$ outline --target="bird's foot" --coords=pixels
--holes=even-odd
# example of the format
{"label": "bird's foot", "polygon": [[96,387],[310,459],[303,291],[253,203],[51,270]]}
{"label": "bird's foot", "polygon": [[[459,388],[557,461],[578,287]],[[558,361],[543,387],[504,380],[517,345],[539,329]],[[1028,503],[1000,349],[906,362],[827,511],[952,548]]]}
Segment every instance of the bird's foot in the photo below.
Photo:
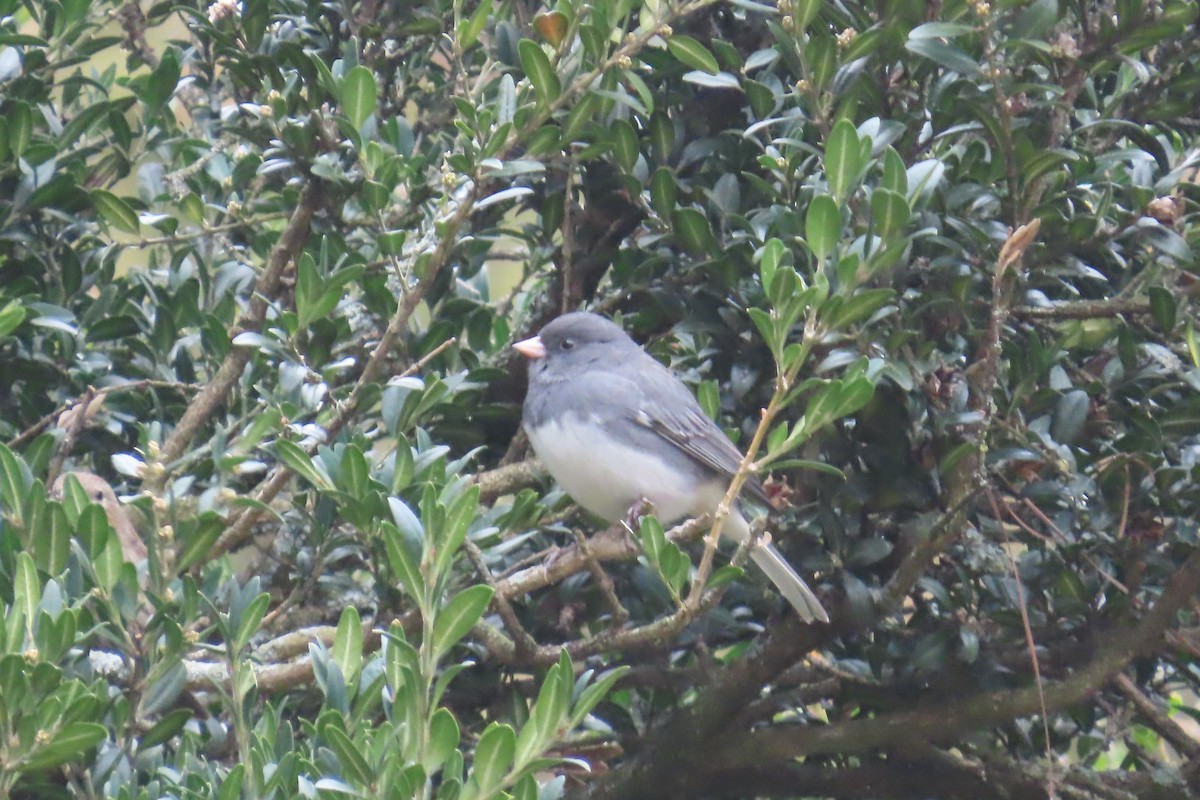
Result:
{"label": "bird's foot", "polygon": [[643,497],[635,501],[629,508],[623,521],[625,527],[632,533],[636,533],[640,527],[640,523],[642,518],[653,512],[653,504],[648,499]]}
{"label": "bird's foot", "polygon": [[557,564],[565,559],[567,554],[566,549],[557,545],[553,545],[545,555],[542,561],[543,568],[552,573]]}

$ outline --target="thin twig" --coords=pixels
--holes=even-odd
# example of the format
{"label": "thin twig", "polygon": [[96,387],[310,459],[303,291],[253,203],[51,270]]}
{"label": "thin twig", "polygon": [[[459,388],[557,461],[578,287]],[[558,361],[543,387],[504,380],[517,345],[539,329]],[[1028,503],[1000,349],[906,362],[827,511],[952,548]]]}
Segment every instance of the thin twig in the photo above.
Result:
{"label": "thin twig", "polygon": [[1004,551],[1007,556],[1015,586],[1017,605],[1020,613],[1025,640],[1040,704],[1047,768],[1047,792],[1051,800],[1057,796],[1057,788],[1056,771],[1051,742],[1047,707],[1044,689],[1044,684],[1028,611],[1028,605],[1023,583],[1016,559],[1011,551],[1011,542],[1001,521],[1002,515],[993,490],[989,487],[987,494],[995,520],[1004,540]]}
{"label": "thin twig", "polygon": [[75,441],[86,426],[88,419],[88,412],[96,398],[96,390],[89,385],[78,401],[77,413],[72,416],[58,445],[48,467],[45,480],[47,485],[52,485],[60,473],[67,457],[74,446]]}
{"label": "thin twig", "polygon": [[518,618],[508,598],[502,592],[496,591],[496,581],[481,552],[477,545],[468,539],[463,542],[464,549],[479,575],[483,578],[487,585],[493,588],[493,602],[500,617],[509,633],[513,637],[516,656],[521,659],[527,658],[537,650],[537,642],[525,629]]}
{"label": "thin twig", "polygon": [[122,247],[139,249],[152,246],[176,244],[195,239],[202,238],[224,232],[244,228],[251,228],[266,222],[288,218],[289,212],[282,211],[262,214],[258,216],[240,219],[230,222],[205,227],[197,230],[158,237],[143,238],[135,241],[121,243]]}
{"label": "thin twig", "polygon": [[1137,685],[1127,674],[1119,673],[1112,679],[1117,688],[1133,705],[1154,730],[1165,739],[1187,760],[1193,762],[1200,760],[1200,742],[1175,721],[1151,699],[1147,697]]}
{"label": "thin twig", "polygon": [[[199,391],[201,387],[195,384],[147,379],[111,385],[92,390],[97,399],[111,393],[152,388],[174,389],[181,391]],[[79,403],[78,397],[61,404],[41,418],[34,424],[6,443],[10,449],[19,449],[57,421],[63,413]]]}
{"label": "thin twig", "polygon": [[563,242],[561,250],[562,255],[561,276],[563,289],[561,297],[560,312],[564,314],[571,310],[574,306],[575,299],[572,295],[574,241],[572,223],[573,191],[573,183],[575,164],[573,153],[567,164],[563,205],[563,217],[562,230]]}
{"label": "thin twig", "polygon": [[577,545],[588,569],[596,581],[605,600],[613,614],[612,627],[621,627],[628,621],[629,615],[617,596],[613,581],[597,560],[593,556],[586,536],[579,529],[573,529]]}

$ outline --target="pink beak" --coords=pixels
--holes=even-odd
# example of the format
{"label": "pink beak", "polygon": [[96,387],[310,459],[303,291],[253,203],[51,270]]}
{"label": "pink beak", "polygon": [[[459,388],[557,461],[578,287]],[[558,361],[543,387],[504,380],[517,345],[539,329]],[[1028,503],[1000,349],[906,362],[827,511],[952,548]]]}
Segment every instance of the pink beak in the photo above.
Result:
{"label": "pink beak", "polygon": [[514,343],[513,348],[526,357],[530,359],[539,359],[546,356],[546,348],[539,336],[536,336]]}

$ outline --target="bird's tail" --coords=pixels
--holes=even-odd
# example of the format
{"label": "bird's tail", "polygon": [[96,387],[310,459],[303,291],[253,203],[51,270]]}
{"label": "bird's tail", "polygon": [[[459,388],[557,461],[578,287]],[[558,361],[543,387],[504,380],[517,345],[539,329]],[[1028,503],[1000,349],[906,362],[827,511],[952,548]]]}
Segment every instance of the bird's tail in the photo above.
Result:
{"label": "bird's tail", "polygon": [[778,551],[769,543],[761,543],[749,550],[752,559],[795,609],[804,622],[818,621],[827,623],[829,618],[827,613],[816,596],[810,588]]}

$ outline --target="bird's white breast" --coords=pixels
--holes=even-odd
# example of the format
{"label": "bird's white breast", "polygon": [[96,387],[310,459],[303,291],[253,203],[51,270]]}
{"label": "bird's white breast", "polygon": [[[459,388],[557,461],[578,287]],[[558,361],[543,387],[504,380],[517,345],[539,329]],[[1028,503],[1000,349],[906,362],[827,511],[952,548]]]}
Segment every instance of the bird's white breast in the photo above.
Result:
{"label": "bird's white breast", "polygon": [[527,431],[534,450],[549,472],[580,505],[609,521],[621,519],[636,501],[645,498],[653,504],[655,513],[664,523],[673,521],[696,509],[699,489],[692,478],[649,452],[614,440],[595,419],[575,414],[566,414],[553,421]]}

